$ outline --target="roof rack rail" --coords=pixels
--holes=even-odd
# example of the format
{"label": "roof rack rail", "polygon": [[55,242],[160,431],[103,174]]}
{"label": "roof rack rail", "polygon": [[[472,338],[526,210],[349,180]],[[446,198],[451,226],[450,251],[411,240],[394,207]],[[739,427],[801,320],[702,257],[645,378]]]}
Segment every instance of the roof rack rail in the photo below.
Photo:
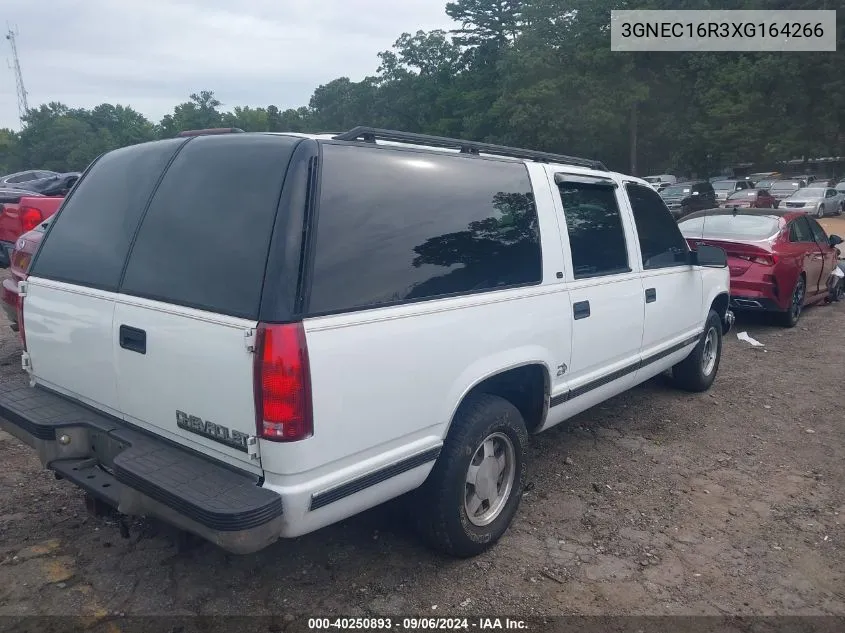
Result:
{"label": "roof rack rail", "polygon": [[599,161],[552,153],[472,141],[414,133],[359,126],[347,132],[335,136],[333,140],[350,141],[361,141],[374,143],[378,140],[444,148],[457,149],[462,153],[477,155],[481,153],[500,156],[544,162],[560,163],[590,168],[604,171],[608,171],[607,167]]}
{"label": "roof rack rail", "polygon": [[186,130],[178,133],[177,137],[186,137],[206,135],[213,135],[233,133],[244,133],[243,129],[232,127],[227,128],[213,128],[193,130]]}

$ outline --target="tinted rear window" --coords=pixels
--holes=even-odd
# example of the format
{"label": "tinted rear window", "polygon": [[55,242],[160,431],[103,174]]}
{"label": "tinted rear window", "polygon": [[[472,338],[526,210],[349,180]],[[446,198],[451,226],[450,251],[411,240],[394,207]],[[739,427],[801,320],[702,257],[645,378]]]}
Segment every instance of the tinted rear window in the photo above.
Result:
{"label": "tinted rear window", "polygon": [[234,134],[223,136],[199,136],[190,140],[174,161],[157,190],[142,224],[130,257],[121,291],[125,293],[245,318],[256,319],[270,240],[285,174],[293,149],[302,140],[283,136]]}
{"label": "tinted rear window", "polygon": [[716,181],[712,183],[712,187],[716,190],[733,190],[736,185],[736,181]]}
{"label": "tinted rear window", "polygon": [[679,227],[685,238],[735,239],[756,241],[770,238],[779,231],[779,218],[774,216],[756,215],[741,215],[714,215],[691,217],[681,220]]}
{"label": "tinted rear window", "polygon": [[33,267],[33,275],[111,291],[117,290],[128,250],[142,213],[165,167],[184,140],[174,139],[119,149],[104,155],[92,166],[88,174],[78,182],[71,195],[64,204],[42,246]]}
{"label": "tinted rear window", "polygon": [[525,166],[520,163],[406,151],[324,144],[321,192],[309,308],[312,314],[343,311],[540,282],[542,277],[540,239],[533,193]]}

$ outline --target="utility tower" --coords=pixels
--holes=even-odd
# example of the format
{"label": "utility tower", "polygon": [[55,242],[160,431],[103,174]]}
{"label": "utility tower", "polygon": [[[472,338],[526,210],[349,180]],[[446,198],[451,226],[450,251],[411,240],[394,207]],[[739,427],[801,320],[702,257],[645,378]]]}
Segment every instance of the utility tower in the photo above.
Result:
{"label": "utility tower", "polygon": [[17,95],[17,103],[21,125],[24,125],[24,118],[28,110],[27,93],[24,85],[16,42],[16,38],[18,34],[17,29],[13,29],[9,26],[5,38],[9,41],[12,51],[12,59],[10,64],[9,64],[15,75]]}

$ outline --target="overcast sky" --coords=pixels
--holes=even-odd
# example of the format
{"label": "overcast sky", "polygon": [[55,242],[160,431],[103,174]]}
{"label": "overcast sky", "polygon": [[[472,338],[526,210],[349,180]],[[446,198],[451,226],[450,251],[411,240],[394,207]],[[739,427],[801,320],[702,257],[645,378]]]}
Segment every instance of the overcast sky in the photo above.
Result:
{"label": "overcast sky", "polygon": [[[194,91],[213,90],[225,110],[237,105],[294,107],[306,104],[315,87],[342,75],[357,80],[374,73],[378,65],[377,52],[388,49],[402,32],[454,27],[444,10],[445,0],[1,0],[0,24],[5,32],[7,22],[18,27],[18,50],[30,107],[56,100],[73,107],[90,107],[102,103],[130,105],[155,122]],[[14,75],[3,58],[11,59],[10,43],[1,39],[0,74],[0,127],[19,129]]]}

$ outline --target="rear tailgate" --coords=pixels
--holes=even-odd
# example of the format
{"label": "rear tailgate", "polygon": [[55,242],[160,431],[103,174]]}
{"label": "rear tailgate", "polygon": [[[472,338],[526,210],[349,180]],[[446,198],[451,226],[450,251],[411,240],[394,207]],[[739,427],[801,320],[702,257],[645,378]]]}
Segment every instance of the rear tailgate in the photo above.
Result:
{"label": "rear tailgate", "polygon": [[[261,471],[256,435],[255,395],[250,334],[257,326],[269,248],[287,168],[294,148],[303,140],[284,136],[234,134],[192,137],[173,160],[151,200],[131,252],[116,305],[114,325],[115,357],[120,407],[127,422],[252,472]],[[280,216],[287,213],[283,201]],[[271,283],[282,283],[276,275]],[[304,215],[304,203],[297,212]]]}

